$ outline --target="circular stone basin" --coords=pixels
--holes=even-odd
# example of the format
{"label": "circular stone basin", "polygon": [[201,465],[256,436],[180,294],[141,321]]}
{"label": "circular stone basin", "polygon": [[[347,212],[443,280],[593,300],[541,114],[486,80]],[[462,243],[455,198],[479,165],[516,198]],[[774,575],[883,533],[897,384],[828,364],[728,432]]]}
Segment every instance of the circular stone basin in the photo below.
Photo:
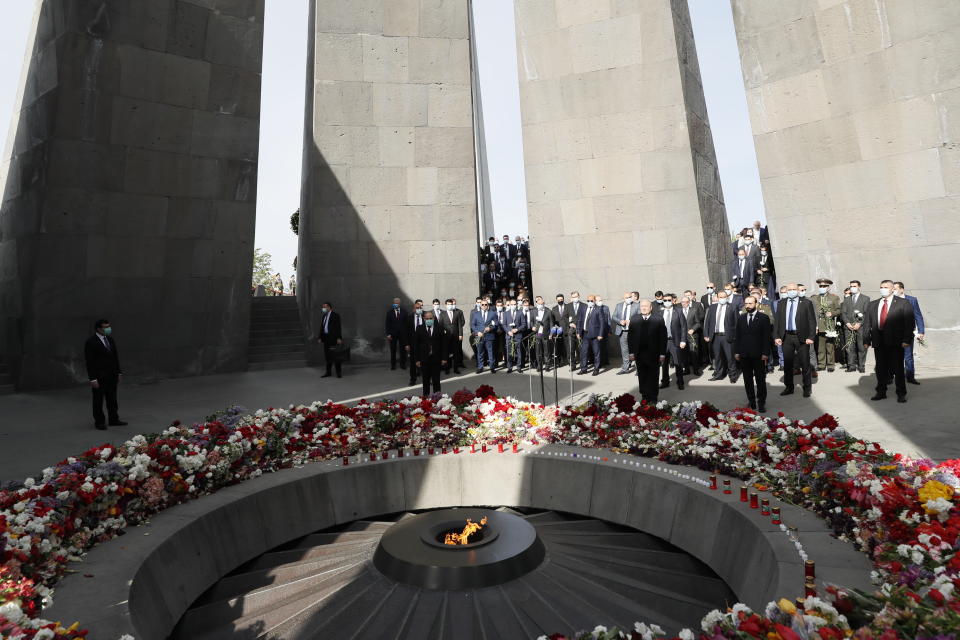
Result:
{"label": "circular stone basin", "polygon": [[[480,508],[456,508],[428,512],[403,520],[389,529],[382,537],[373,556],[373,564],[383,574],[397,581],[425,588],[451,590],[493,586],[515,579],[538,567],[546,553],[534,527],[523,518],[508,513]],[[461,532],[468,518],[478,524],[485,516],[488,522],[479,533],[474,534],[467,545],[447,545],[442,542],[447,532]]]}

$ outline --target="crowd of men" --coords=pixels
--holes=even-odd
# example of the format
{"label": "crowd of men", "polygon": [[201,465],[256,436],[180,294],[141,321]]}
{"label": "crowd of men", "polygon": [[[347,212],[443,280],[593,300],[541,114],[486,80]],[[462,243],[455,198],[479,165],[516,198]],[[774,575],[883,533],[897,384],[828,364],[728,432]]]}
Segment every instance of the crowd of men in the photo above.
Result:
{"label": "crowd of men", "polygon": [[495,274],[485,295],[478,296],[469,312],[459,309],[456,299],[433,299],[428,307],[418,298],[408,312],[396,297],[385,317],[385,334],[389,345],[391,369],[406,369],[411,386],[421,380],[424,395],[440,391],[441,372],[458,374],[467,367],[464,353],[472,351],[476,372],[543,370],[568,366],[581,375],[598,375],[608,366],[612,349],[618,349],[621,362],[618,374],[637,374],[642,399],[655,403],[659,391],[674,383],[682,391],[688,378],[712,371],[710,381],[742,379],[749,406],[765,412],[767,396],[766,376],[778,367],[783,373],[783,395],[793,394],[798,384],[804,397],[811,396],[813,379],[842,367],[849,372],[866,372],[866,350],[873,346],[877,379],[873,401],[886,398],[887,387],[894,382],[898,402],[906,402],[906,384],[919,384],[913,367],[912,348],[915,336],[923,341],[923,320],[917,299],[906,295],[904,283],[885,280],[878,288],[879,297],[871,300],[858,280],[851,280],[842,297],[832,292],[833,281],[822,276],[812,294],[802,282],[778,285],[767,230],[757,222],[735,236],[728,282],[708,282],[702,295],[691,288],[678,293],[658,291],[648,299],[636,291],[627,292],[611,309],[598,294],[558,293],[551,304],[529,292],[529,244],[520,240],[498,244],[492,238],[481,254],[489,257],[487,274]]}

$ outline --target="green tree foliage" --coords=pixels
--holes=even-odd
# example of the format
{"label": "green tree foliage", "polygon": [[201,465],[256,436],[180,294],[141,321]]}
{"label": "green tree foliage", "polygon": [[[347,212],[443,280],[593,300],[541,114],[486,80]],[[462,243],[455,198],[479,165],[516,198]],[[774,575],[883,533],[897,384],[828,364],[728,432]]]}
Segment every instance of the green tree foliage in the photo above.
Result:
{"label": "green tree foliage", "polygon": [[291,228],[294,234],[298,235],[299,233],[300,209],[299,208],[291,215],[290,222]]}
{"label": "green tree foliage", "polygon": [[272,282],[272,255],[259,248],[255,248],[254,255],[252,278],[253,285],[263,284],[269,286]]}

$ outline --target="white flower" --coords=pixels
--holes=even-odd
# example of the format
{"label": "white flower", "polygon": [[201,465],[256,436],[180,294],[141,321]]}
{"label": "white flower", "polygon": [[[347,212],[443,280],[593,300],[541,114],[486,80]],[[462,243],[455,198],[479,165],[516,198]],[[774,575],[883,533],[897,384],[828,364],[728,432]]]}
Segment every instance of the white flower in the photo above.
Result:
{"label": "white flower", "polygon": [[681,640],[695,640],[695,635],[689,628],[685,628],[680,631],[678,635]]}
{"label": "white flower", "polygon": [[719,610],[714,609],[707,614],[701,621],[701,628],[706,633],[713,633],[714,626],[721,623],[724,616]]}
{"label": "white flower", "polygon": [[5,617],[13,623],[18,624],[26,618],[18,605],[8,601],[7,603],[0,605],[0,617]]}
{"label": "white flower", "polygon": [[593,638],[599,638],[603,634],[607,633],[607,628],[601,625],[598,625],[593,629],[592,634]]}

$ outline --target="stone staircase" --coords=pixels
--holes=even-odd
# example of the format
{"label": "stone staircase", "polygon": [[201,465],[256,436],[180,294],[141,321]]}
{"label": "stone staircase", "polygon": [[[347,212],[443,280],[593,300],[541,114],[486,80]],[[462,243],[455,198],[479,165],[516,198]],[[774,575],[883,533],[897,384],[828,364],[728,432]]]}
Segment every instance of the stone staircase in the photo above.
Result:
{"label": "stone staircase", "polygon": [[598,624],[617,624],[632,630],[634,621],[656,622],[675,634],[683,626],[695,625],[709,610],[737,602],[733,592],[706,565],[662,540],[642,532],[606,522],[549,511],[501,509],[528,518],[547,548],[547,560],[530,574],[494,587],[456,591],[430,590],[392,581],[375,569],[369,559],[384,532],[409,514],[397,514],[372,521],[360,521],[309,535],[265,553],[232,571],[204,593],[182,617],[170,640],[258,639],[301,640],[322,638],[460,640],[467,638],[511,640],[591,628]]}
{"label": "stone staircase", "polygon": [[6,363],[0,358],[0,396],[13,394],[15,391],[12,376]]}
{"label": "stone staircase", "polygon": [[248,356],[248,370],[259,370],[293,368],[306,366],[306,345],[295,296],[278,296],[276,297],[256,297],[252,298],[250,333]]}

